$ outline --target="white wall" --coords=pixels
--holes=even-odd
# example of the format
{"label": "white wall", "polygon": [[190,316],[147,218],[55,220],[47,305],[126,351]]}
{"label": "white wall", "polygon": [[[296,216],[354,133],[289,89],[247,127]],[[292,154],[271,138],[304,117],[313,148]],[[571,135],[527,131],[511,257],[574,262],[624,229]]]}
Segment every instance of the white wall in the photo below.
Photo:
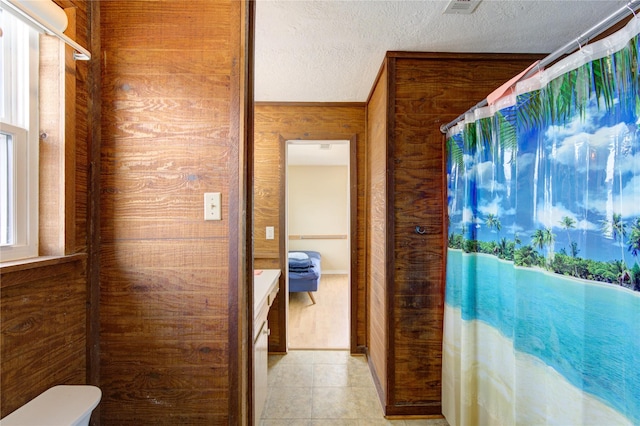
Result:
{"label": "white wall", "polygon": [[[288,166],[288,215],[288,235],[349,235],[349,195],[348,166]],[[314,250],[320,252],[322,256],[322,272],[328,274],[334,273],[345,274],[349,272],[349,239],[304,239],[302,240],[289,240],[289,250]]]}

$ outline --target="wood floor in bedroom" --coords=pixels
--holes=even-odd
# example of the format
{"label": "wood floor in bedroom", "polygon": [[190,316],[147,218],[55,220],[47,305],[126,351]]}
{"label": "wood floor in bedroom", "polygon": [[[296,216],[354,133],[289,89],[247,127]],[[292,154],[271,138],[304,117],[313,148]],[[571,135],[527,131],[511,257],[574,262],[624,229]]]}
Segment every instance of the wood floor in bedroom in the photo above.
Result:
{"label": "wood floor in bedroom", "polygon": [[289,348],[294,349],[349,349],[349,282],[348,275],[337,275],[323,274],[317,291],[312,293],[316,301],[315,305],[306,292],[289,293]]}

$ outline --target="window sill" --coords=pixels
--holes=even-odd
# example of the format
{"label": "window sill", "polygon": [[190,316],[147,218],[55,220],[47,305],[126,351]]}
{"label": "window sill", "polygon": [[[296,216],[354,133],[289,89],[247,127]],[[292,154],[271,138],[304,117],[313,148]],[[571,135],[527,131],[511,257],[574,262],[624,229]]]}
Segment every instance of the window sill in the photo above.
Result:
{"label": "window sill", "polygon": [[87,253],[80,253],[76,254],[63,256],[40,256],[35,258],[16,260],[17,261],[0,262],[0,277],[4,274],[21,271],[30,270],[64,264],[73,262],[84,261],[87,257]]}

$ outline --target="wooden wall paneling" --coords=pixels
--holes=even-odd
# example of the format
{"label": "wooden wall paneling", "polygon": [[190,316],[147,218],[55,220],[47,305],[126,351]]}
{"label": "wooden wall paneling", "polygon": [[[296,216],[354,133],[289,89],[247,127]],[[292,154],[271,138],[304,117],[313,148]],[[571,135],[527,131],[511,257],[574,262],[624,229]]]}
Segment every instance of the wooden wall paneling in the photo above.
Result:
{"label": "wooden wall paneling", "polygon": [[396,369],[395,365],[396,349],[395,341],[398,330],[395,326],[395,320],[398,313],[395,308],[396,268],[396,258],[398,254],[396,245],[397,237],[395,233],[396,229],[396,195],[395,178],[397,162],[397,142],[395,138],[396,124],[395,110],[396,58],[390,56],[387,60],[387,94],[386,117],[387,129],[386,136],[387,144],[385,173],[386,202],[385,209],[386,213],[385,222],[385,253],[386,259],[385,274],[386,318],[386,331],[387,365],[386,376],[387,386],[385,412],[390,412],[389,406],[392,406],[395,399],[396,385]]}
{"label": "wooden wall paneling", "polygon": [[[260,125],[259,119],[260,115],[260,107],[256,105],[256,122],[255,126],[256,138],[254,149],[254,170],[255,178],[253,184],[253,190],[255,199],[253,212],[254,218],[254,255],[255,259],[274,257],[280,259],[280,235],[283,231],[280,227],[280,204],[282,200],[280,193],[282,189],[281,175],[284,173],[282,168],[284,163],[280,138],[276,132],[272,132],[267,138],[264,134],[259,139]],[[266,225],[275,227],[273,240],[266,240]]]}
{"label": "wooden wall paneling", "polygon": [[[65,217],[65,201],[68,197],[65,188],[66,173],[70,171],[65,168],[65,131],[68,127],[64,121],[66,110],[74,111],[73,101],[68,105],[64,102],[66,85],[64,56],[65,46],[57,37],[42,35],[40,39],[40,68],[41,82],[39,92],[40,111],[39,118],[40,144],[39,160],[40,164],[39,187],[39,255],[63,255],[65,250],[64,244],[66,228]],[[70,188],[74,193],[76,188]]]}
{"label": "wooden wall paneling", "polygon": [[[86,229],[83,234],[85,235],[88,254],[87,271],[87,312],[87,383],[100,386],[100,263],[100,217],[101,195],[100,186],[101,164],[100,158],[101,142],[101,60],[90,61],[88,74],[84,86],[90,94],[89,99],[85,106],[87,113],[86,118],[90,124],[87,133],[87,144],[82,157],[83,161],[78,160],[77,164],[84,164],[86,168],[84,179],[79,175],[76,183],[85,182],[88,195],[85,203],[80,204],[86,213]],[[91,33],[89,47],[91,52],[101,52],[101,46],[99,26],[100,20],[100,7],[99,2],[90,2],[90,8],[89,12]],[[97,406],[92,416],[91,426],[99,426],[101,417],[101,405]]]}
{"label": "wooden wall paneling", "polygon": [[[394,303],[394,311],[398,316],[395,322],[394,348],[395,391],[392,404],[395,408],[412,404],[420,406],[422,414],[438,413],[440,397],[441,353],[445,251],[442,235],[446,233],[441,213],[446,208],[443,181],[444,136],[439,131],[440,124],[451,116],[451,105],[459,109],[452,113],[456,116],[483,98],[494,89],[533,62],[537,58],[530,55],[521,57],[511,56],[470,55],[456,57],[396,58],[395,103],[396,107],[394,139],[395,143],[394,164],[399,172],[394,173],[395,214],[394,234],[396,255]],[[432,102],[428,108],[415,108],[421,101]],[[414,232],[415,226],[421,226],[427,234],[421,235]],[[430,355],[416,358],[416,352]]]}
{"label": "wooden wall paneling", "polygon": [[[284,164],[284,143],[290,139],[350,139],[355,135],[358,163],[356,167],[357,179],[357,231],[364,227],[365,204],[365,170],[364,163],[366,145],[364,141],[365,127],[365,104],[334,103],[256,103],[255,114],[255,181],[254,194],[255,198],[254,223],[255,263],[257,269],[261,265],[279,265],[284,268],[284,259],[280,259],[280,254],[284,249],[276,242],[265,240],[265,227],[279,224],[278,228],[284,229],[284,183],[280,176],[284,176],[282,168]],[[354,273],[357,309],[356,316],[356,340],[352,345],[352,351],[365,345],[366,339],[364,246],[365,247],[364,233],[358,232],[352,247],[357,257],[357,267]],[[268,315],[272,333],[269,340],[270,352],[286,352],[285,340],[279,336],[284,325],[286,287],[282,276],[280,286],[281,291]],[[280,229],[276,229],[276,240],[283,241],[283,237]]]}
{"label": "wooden wall paneling", "polygon": [[[78,242],[77,233],[86,237],[86,210],[78,210],[78,205],[86,206],[87,187],[85,179],[78,182],[77,177],[86,177],[86,168],[77,168],[78,156],[81,165],[86,166],[82,153],[86,151],[87,120],[85,115],[79,121],[77,111],[86,112],[81,106],[89,96],[84,85],[77,89],[77,66],[83,61],[75,61],[73,57],[74,50],[67,46],[56,37],[41,35],[40,40],[40,171],[39,196],[40,200],[39,251],[41,255],[61,255],[77,253],[76,245],[82,250],[86,250],[86,241]],[[73,39],[77,39],[77,6],[64,8],[69,24],[64,34]]]}
{"label": "wooden wall paneling", "polygon": [[[77,110],[76,106],[77,92],[76,61],[73,57],[74,49],[65,45],[64,52],[64,69],[65,93],[64,97],[66,106],[63,121],[64,123],[64,142],[63,159],[64,181],[63,186],[64,190],[59,192],[64,194],[64,212],[63,254],[67,255],[75,253],[76,235],[76,181],[77,171],[76,166],[77,144],[76,140],[77,130],[76,126],[77,120]],[[64,33],[73,39],[77,39],[76,16],[76,7],[64,9],[70,23]],[[86,126],[86,120],[82,123]]]}
{"label": "wooden wall paneling", "polygon": [[[44,155],[41,159],[42,192],[45,192],[40,211],[43,253],[58,256],[13,263],[0,269],[0,387],[0,418],[5,416],[51,386],[59,384],[82,384],[87,382],[87,358],[89,313],[93,314],[95,306],[87,305],[87,226],[88,172],[87,151],[90,139],[90,130],[87,106],[91,97],[86,81],[89,75],[87,62],[73,61],[55,39],[46,38],[43,45],[46,58],[42,63],[47,82],[41,89],[46,99],[43,108],[43,131],[52,137],[44,146]],[[91,36],[88,13],[89,2],[84,0],[56,0],[69,16],[68,35],[86,46]],[[51,81],[65,79],[64,84],[51,86]]]}
{"label": "wooden wall paneling", "polygon": [[[236,212],[231,215],[237,219],[237,228],[235,232],[237,236],[237,286],[230,291],[235,295],[235,305],[230,313],[230,323],[238,328],[234,333],[230,333],[229,387],[230,391],[229,422],[240,425],[249,425],[254,417],[255,402],[254,367],[254,337],[253,287],[253,239],[252,235],[253,223],[253,166],[254,84],[255,26],[255,2],[241,2],[239,11],[240,40],[238,76],[238,130],[238,192]],[[233,267],[233,258],[229,263]],[[230,228],[230,235],[235,231]],[[233,305],[233,297],[229,305]]]}
{"label": "wooden wall paneling", "polygon": [[[284,324],[286,320],[285,313],[286,301],[280,302],[288,297],[285,291],[285,273],[281,256],[281,235],[283,222],[279,214],[281,208],[283,187],[282,179],[284,159],[283,154],[283,148],[277,133],[271,134],[269,138],[261,138],[257,136],[260,128],[257,117],[259,113],[259,107],[256,107],[254,119],[254,150],[253,165],[254,169],[253,192],[254,197],[253,212],[254,269],[281,269],[282,273],[279,279],[279,286],[280,290],[268,314],[268,319],[270,331],[269,342],[269,351],[285,353],[287,344]],[[266,226],[274,226],[274,240],[266,240]]]}
{"label": "wooden wall paneling", "polygon": [[0,276],[0,354],[2,373],[0,377],[0,417],[4,417],[56,384],[86,384],[86,287],[85,266],[86,256],[78,255],[33,266],[28,264],[13,268],[4,267]]}
{"label": "wooden wall paneling", "polygon": [[[351,250],[356,252],[356,267],[351,269],[355,275],[356,295],[355,300],[356,306],[354,312],[356,313],[355,336],[355,342],[352,334],[352,348],[355,346],[358,352],[364,352],[367,344],[367,305],[366,264],[367,260],[366,255],[366,235],[368,230],[366,228],[366,176],[367,170],[366,151],[368,143],[366,139],[366,111],[363,107],[361,114],[363,116],[362,123],[362,131],[355,134],[357,138],[355,157],[356,157],[356,189],[357,195],[356,204],[356,218],[355,229],[357,229],[356,241],[351,240]],[[354,229],[354,223],[350,229]],[[354,170],[351,170],[353,176]]]}
{"label": "wooden wall paneling", "polygon": [[279,161],[278,192],[278,220],[276,228],[280,231],[273,237],[277,239],[279,263],[278,269],[282,271],[278,281],[279,290],[276,298],[278,303],[269,310],[268,319],[270,326],[273,330],[274,337],[272,343],[270,335],[268,341],[268,349],[273,348],[275,352],[286,352],[288,345],[287,324],[289,320],[288,313],[289,294],[286,280],[288,276],[288,258],[284,256],[280,256],[280,253],[285,253],[287,245],[285,237],[287,228],[286,215],[281,213],[286,211],[285,197],[282,195],[286,193],[286,180],[284,179],[286,167],[287,146],[286,141],[280,133],[278,136],[279,143],[277,148]]}
{"label": "wooden wall paneling", "polygon": [[[100,2],[102,102],[100,233],[102,238],[100,255],[101,381],[103,392],[101,415],[103,424],[135,423],[152,424],[222,424],[243,422],[239,389],[247,379],[233,376],[242,363],[242,316],[247,307],[242,305],[244,274],[241,209],[243,200],[240,172],[244,147],[242,110],[247,106],[241,99],[244,76],[241,2],[200,0],[185,3],[136,1],[124,2]],[[222,192],[222,221],[204,221],[202,215],[203,192]]]}
{"label": "wooden wall paneling", "polygon": [[368,345],[369,362],[384,405],[388,389],[387,376],[387,313],[386,270],[387,264],[386,260],[387,192],[386,172],[387,162],[387,129],[388,85],[388,68],[385,60],[367,105],[367,219],[367,291],[369,311],[367,316],[368,320]]}
{"label": "wooden wall paneling", "polygon": [[[285,290],[286,282],[284,261],[280,254],[284,249],[284,216],[280,214],[284,204],[283,194],[285,184],[282,178],[284,174],[285,148],[279,135],[274,133],[272,138],[258,140],[256,136],[259,126],[256,121],[254,128],[254,177],[253,185],[254,201],[253,213],[254,217],[253,237],[255,269],[280,269],[282,273],[279,278],[279,286],[280,290],[268,314],[268,319],[270,332],[269,339],[269,351],[285,353],[287,344],[286,335],[286,306],[288,302],[288,294]],[[274,240],[266,240],[266,226],[274,226]]]}
{"label": "wooden wall paneling", "polygon": [[[422,414],[440,414],[440,397],[439,384],[441,373],[440,353],[442,304],[433,298],[433,291],[439,296],[441,287],[440,280],[443,263],[443,250],[440,239],[443,230],[441,220],[442,203],[441,169],[442,159],[442,144],[430,144],[425,142],[425,134],[435,125],[419,121],[420,114],[406,113],[396,113],[394,134],[395,148],[394,156],[397,173],[393,173],[395,201],[393,205],[395,210],[394,217],[395,252],[402,251],[395,258],[396,262],[394,274],[394,311],[397,317],[394,323],[394,360],[395,384],[389,412],[398,412],[397,406],[411,404],[421,406]],[[431,80],[417,74],[416,69],[404,70],[404,60],[399,57],[396,61],[395,105],[400,104],[407,89],[414,89],[422,96],[428,97]],[[418,234],[414,229],[419,225],[426,234]],[[416,357],[416,353],[430,355]],[[410,98],[414,99],[416,95],[411,93]],[[420,68],[419,61],[414,68]]]}
{"label": "wooden wall paneling", "polygon": [[[74,61],[71,56],[73,51],[67,47],[65,56],[66,66],[66,75],[65,152],[66,174],[65,183],[67,192],[65,198],[66,207],[65,214],[66,242],[64,242],[66,249],[65,253],[69,254],[88,251],[89,204],[89,147],[94,136],[92,131],[93,121],[90,117],[91,113],[89,108],[95,98],[91,85],[93,61]],[[99,45],[92,45],[94,36],[97,31],[92,31],[91,14],[89,10],[94,3],[86,0],[54,0],[66,13],[69,19],[69,26],[64,33],[93,52],[99,52]]]}
{"label": "wooden wall paneling", "polygon": [[[97,135],[94,128],[96,121],[99,125],[99,119],[94,121],[92,107],[99,102],[99,97],[93,91],[94,87],[92,83],[94,68],[92,61],[76,61],[76,128],[75,163],[76,172],[75,181],[76,194],[75,211],[75,252],[87,252],[89,244],[89,234],[90,220],[89,205],[92,192],[90,188],[90,172],[92,157],[90,153],[90,148]],[[86,27],[82,30],[87,33],[98,26],[93,24],[90,28]],[[86,43],[94,51],[99,52],[99,48]],[[86,23],[86,19],[77,19],[78,26],[81,22]],[[80,40],[80,26],[76,37]],[[96,2],[85,2],[92,5]]]}
{"label": "wooden wall paneling", "polygon": [[[366,293],[364,289],[360,290],[360,284],[357,279],[358,275],[359,260],[364,260],[364,253],[359,253],[358,248],[364,248],[362,234],[366,233],[364,226],[358,229],[358,223],[365,225],[364,203],[359,211],[360,201],[365,199],[359,195],[359,185],[364,186],[364,179],[359,181],[358,175],[366,176],[366,170],[365,163],[366,157],[362,159],[360,166],[358,160],[358,145],[366,146],[364,140],[358,141],[355,135],[350,138],[349,198],[350,196],[349,210],[356,213],[349,216],[349,232],[356,237],[349,240],[351,253],[350,265],[351,277],[351,287],[350,310],[352,318],[350,326],[350,349],[362,353],[366,352],[366,333],[362,334],[359,340],[359,327],[366,324]],[[365,271],[364,261],[361,270]],[[362,173],[358,172],[361,167],[363,169]]]}
{"label": "wooden wall paneling", "polygon": [[[386,375],[378,378],[379,382],[388,384],[388,389],[380,389],[387,416],[440,414],[441,353],[446,243],[445,215],[444,138],[439,129],[440,125],[457,116],[537,59],[538,55],[458,54],[445,54],[389,52],[385,61],[389,91],[386,95],[389,116],[378,118],[387,122],[387,158],[376,158],[372,116],[378,102],[377,91],[383,84],[377,83],[368,105],[370,156],[369,190],[372,194],[369,230],[370,263],[377,266],[376,256],[382,256],[388,267],[382,281],[376,279],[375,267],[370,266],[371,306],[371,326],[370,353],[377,375],[382,375],[377,364],[384,362],[377,346],[381,340],[376,334],[378,329],[376,309],[385,309],[388,347],[384,348],[387,358]],[[374,201],[382,172],[374,169],[385,163],[388,176],[386,198]],[[375,206],[386,205],[387,211],[385,225],[377,224]],[[376,241],[376,235],[384,235],[384,241]],[[415,232],[416,226],[421,227],[425,234]],[[386,306],[376,307],[384,299]]]}

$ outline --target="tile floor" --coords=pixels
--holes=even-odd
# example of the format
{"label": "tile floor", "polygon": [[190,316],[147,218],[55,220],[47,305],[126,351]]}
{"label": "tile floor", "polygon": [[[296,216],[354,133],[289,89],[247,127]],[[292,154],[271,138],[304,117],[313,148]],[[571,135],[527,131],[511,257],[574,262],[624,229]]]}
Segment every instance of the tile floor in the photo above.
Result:
{"label": "tile floor", "polygon": [[382,410],[365,356],[350,356],[349,351],[317,350],[296,350],[284,355],[269,355],[268,384],[269,388],[267,400],[262,416],[261,426],[287,425],[292,426],[314,426],[318,425],[357,426],[395,425],[400,426],[448,426],[447,420],[443,419],[388,420],[383,417]]}

